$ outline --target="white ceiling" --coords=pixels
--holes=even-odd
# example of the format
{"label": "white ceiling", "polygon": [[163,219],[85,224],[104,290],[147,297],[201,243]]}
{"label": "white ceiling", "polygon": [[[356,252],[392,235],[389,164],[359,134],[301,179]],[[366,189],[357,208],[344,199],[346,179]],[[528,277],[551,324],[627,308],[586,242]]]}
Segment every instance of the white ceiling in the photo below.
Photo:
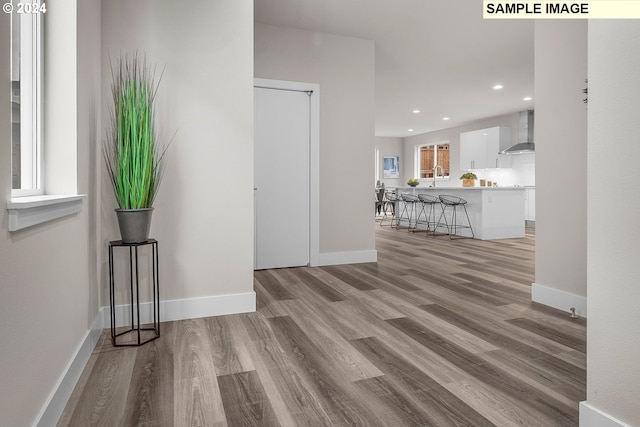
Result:
{"label": "white ceiling", "polygon": [[[255,20],[261,23],[375,40],[376,49],[376,135],[402,137],[455,126],[474,120],[533,108],[533,101],[522,101],[525,96],[533,97],[534,83],[533,72],[534,26],[532,20],[482,20],[482,0],[254,0]],[[498,83],[505,87],[499,92],[491,88]],[[413,109],[422,110],[419,114],[412,114]],[[443,121],[442,117],[450,117],[450,121]]]}

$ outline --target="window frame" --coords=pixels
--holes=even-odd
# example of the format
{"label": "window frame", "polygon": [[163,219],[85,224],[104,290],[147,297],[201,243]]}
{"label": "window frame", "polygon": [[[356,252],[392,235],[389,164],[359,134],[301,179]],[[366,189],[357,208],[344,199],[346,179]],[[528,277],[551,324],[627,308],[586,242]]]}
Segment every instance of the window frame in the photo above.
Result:
{"label": "window frame", "polygon": [[[43,13],[19,14],[20,24],[19,59],[20,85],[20,189],[11,188],[11,197],[35,196],[44,194],[43,181],[43,103],[44,43]],[[12,62],[15,54],[12,51]],[[42,3],[38,1],[34,3]]]}
{"label": "window frame", "polygon": [[[423,148],[428,147],[432,147],[434,151],[434,168],[438,161],[437,154],[437,146],[447,145],[449,148],[449,152],[450,154],[451,145],[448,140],[432,143],[428,143],[415,146],[414,157],[414,176],[418,178],[421,182],[424,181],[431,181],[435,178],[431,177],[421,178],[421,152]],[[445,176],[437,176],[435,180],[441,181],[445,181],[450,179],[451,173],[451,156],[449,159],[449,166],[448,171],[449,175]]]}
{"label": "window frame", "polygon": [[[36,85],[28,109],[35,118],[29,129],[37,129],[32,134],[31,142],[37,144],[29,157],[36,167],[33,171],[36,175],[32,179],[35,188],[25,189],[11,189],[11,199],[5,203],[8,214],[8,231],[12,233],[57,219],[69,216],[80,212],[87,194],[77,194],[77,189],[73,189],[71,194],[51,194],[47,188],[51,182],[56,182],[55,167],[45,168],[45,158],[47,154],[58,150],[62,153],[73,145],[73,150],[77,152],[77,137],[70,142],[51,144],[52,139],[44,140],[50,131],[45,132],[46,119],[44,114],[53,107],[43,105],[47,95],[44,91],[47,79],[51,78],[52,72],[57,75],[76,64],[63,66],[61,62],[55,60],[46,65],[45,50],[50,49],[54,51],[67,48],[62,38],[52,37],[46,41],[48,26],[61,25],[65,20],[65,14],[70,20],[74,16],[69,8],[62,8],[60,14],[44,19],[46,11],[45,1],[35,0],[29,3],[30,8],[23,4],[25,12],[32,11],[28,16],[31,23],[36,24],[31,27],[29,47],[32,59],[31,66],[36,78],[30,80]],[[60,156],[47,156],[58,165]],[[54,95],[49,101],[56,100],[59,95],[54,90]],[[28,80],[20,75],[20,84]],[[20,24],[22,27],[22,20],[27,18],[20,17]],[[48,68],[49,76],[43,75]],[[12,90],[11,97],[13,102],[14,94]],[[15,63],[12,56],[12,68]],[[38,4],[37,11],[33,4]],[[65,34],[70,34],[65,27]],[[10,145],[13,151],[13,140]],[[16,1],[13,5],[18,8]],[[74,118],[74,125],[78,124]],[[77,176],[77,169],[73,172]],[[47,170],[52,173],[46,175]],[[22,137],[19,144],[22,146]],[[12,50],[14,46],[12,37]],[[74,100],[76,106],[78,100]]]}

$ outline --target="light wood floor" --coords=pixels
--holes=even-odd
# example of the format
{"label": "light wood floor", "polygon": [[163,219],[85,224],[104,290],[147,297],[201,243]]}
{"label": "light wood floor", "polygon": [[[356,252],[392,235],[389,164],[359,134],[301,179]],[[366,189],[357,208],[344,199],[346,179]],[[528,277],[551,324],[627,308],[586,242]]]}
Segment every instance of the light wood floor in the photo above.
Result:
{"label": "light wood floor", "polygon": [[533,280],[534,235],[506,241],[450,240],[445,236],[435,237],[377,226],[378,263],[312,268],[296,268],[259,271],[254,274],[258,305],[256,313],[162,323],[161,338],[138,348],[111,348],[108,331],[95,349],[58,425],[63,426],[396,426],[548,426],[561,427],[578,426],[578,402],[585,399],[585,321],[530,302],[530,285]]}

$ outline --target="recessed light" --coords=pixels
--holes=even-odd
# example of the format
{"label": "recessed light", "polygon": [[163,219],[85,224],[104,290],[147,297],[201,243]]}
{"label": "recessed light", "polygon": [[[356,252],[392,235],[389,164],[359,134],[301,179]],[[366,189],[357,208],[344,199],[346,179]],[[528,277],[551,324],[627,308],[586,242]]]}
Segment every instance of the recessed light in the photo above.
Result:
{"label": "recessed light", "polygon": [[408,132],[412,132],[415,130],[413,129],[408,129]]}
{"label": "recessed light", "polygon": [[444,117],[441,119],[446,121],[451,119],[448,117]]}
{"label": "recessed light", "polygon": [[413,114],[417,114],[421,112],[419,109],[416,109],[412,111]]}
{"label": "recessed light", "polygon": [[499,90],[503,88],[503,85],[499,84],[497,84],[493,86],[494,91],[495,90]]}
{"label": "recessed light", "polygon": [[531,101],[532,99],[532,97],[525,97],[524,96],[523,101]]}

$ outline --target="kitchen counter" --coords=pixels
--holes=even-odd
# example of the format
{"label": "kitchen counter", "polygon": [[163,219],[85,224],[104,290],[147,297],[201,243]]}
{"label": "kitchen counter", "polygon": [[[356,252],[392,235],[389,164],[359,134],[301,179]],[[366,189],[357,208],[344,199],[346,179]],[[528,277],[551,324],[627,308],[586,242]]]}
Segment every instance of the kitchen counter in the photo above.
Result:
{"label": "kitchen counter", "polygon": [[429,187],[425,185],[420,185],[416,187],[399,187],[395,189],[403,193],[410,193],[413,189],[420,190],[463,190],[476,191],[480,190],[489,191],[494,191],[517,190],[523,190],[526,188],[536,188],[534,187]]}
{"label": "kitchen counter", "polygon": [[[525,237],[525,187],[426,187],[417,186],[417,187],[396,188],[397,194],[408,193],[412,194],[449,195],[463,198],[468,202],[466,206],[470,221],[476,238],[486,240]],[[462,229],[459,234],[471,237],[469,229]],[[422,225],[418,225],[418,230],[425,227]],[[400,210],[402,213],[402,206],[399,206]],[[419,205],[418,213],[422,206]],[[441,211],[436,214],[439,216]]]}

